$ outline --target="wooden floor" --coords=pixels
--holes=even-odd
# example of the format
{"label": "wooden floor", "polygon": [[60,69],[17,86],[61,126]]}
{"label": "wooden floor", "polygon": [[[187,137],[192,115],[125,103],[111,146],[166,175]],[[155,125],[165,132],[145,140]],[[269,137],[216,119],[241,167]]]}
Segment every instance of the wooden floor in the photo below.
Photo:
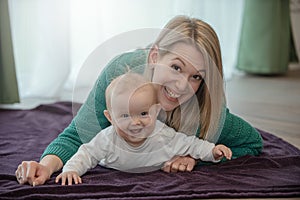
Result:
{"label": "wooden floor", "polygon": [[[230,80],[226,84],[227,105],[231,112],[241,117],[252,124],[253,126],[269,132],[287,141],[300,149],[300,67],[299,69],[290,71],[285,75],[281,76],[264,76],[242,75],[236,75]],[[300,200],[300,198],[248,198],[242,200],[260,200],[264,199],[271,200],[281,200],[285,199],[292,200]],[[217,199],[220,200],[226,200],[224,199]]]}
{"label": "wooden floor", "polygon": [[231,111],[233,113],[238,115],[256,127],[274,134],[275,135],[280,137],[297,147],[300,148],[300,69],[289,70],[287,74],[280,76],[264,76],[242,75],[236,75],[230,80],[226,84],[227,105]]}

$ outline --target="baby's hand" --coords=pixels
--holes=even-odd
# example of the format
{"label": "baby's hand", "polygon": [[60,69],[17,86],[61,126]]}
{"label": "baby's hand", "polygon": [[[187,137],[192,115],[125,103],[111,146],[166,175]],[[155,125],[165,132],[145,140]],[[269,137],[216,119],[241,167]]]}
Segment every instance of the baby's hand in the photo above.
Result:
{"label": "baby's hand", "polygon": [[66,184],[66,180],[68,181],[68,185],[72,185],[73,179],[75,184],[81,184],[82,182],[81,178],[80,177],[77,172],[73,171],[68,171],[70,172],[65,172],[61,173],[56,177],[55,182],[58,183],[61,178],[61,185],[65,185]]}
{"label": "baby's hand", "polygon": [[221,160],[225,155],[226,159],[230,160],[232,156],[232,151],[229,149],[231,148],[229,148],[224,145],[220,144],[221,145],[216,145],[213,149],[213,155],[216,160]]}

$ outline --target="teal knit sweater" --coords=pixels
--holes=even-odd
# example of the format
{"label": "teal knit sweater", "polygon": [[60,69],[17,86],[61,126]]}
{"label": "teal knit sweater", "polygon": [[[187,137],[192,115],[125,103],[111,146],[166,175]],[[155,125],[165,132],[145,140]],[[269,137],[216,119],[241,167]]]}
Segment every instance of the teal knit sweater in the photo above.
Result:
{"label": "teal knit sweater", "polygon": [[[147,57],[147,52],[144,50],[135,50],[137,51],[125,53],[115,58],[104,68],[85,102],[81,107],[76,115],[70,124],[55,140],[51,142],[43,153],[42,157],[52,154],[58,156],[64,164],[75,154],[81,144],[89,141],[101,130],[109,126],[110,124],[104,116],[103,112],[106,108],[105,95],[105,90],[109,83],[116,77],[128,71],[128,67],[135,71],[141,73],[143,72]],[[242,119],[230,113],[228,109],[226,109],[226,116],[224,125],[217,143],[223,144],[231,148],[233,155],[232,159],[246,155],[258,155],[262,150],[262,139],[258,131]]]}

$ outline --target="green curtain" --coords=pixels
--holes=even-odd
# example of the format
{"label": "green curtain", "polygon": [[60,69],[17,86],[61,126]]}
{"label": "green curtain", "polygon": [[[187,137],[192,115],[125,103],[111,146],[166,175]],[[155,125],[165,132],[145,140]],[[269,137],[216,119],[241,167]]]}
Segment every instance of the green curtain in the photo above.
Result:
{"label": "green curtain", "polygon": [[295,53],[290,23],[290,13],[289,0],[245,0],[245,4],[243,22],[241,33],[240,45],[237,64],[237,68],[245,72],[257,74],[284,74],[288,69],[288,64],[292,57],[293,61],[298,60]]}
{"label": "green curtain", "polygon": [[19,95],[17,82],[15,68],[13,49],[11,33],[9,13],[8,6],[8,0],[0,0],[0,104],[6,104],[15,103],[19,102]]}

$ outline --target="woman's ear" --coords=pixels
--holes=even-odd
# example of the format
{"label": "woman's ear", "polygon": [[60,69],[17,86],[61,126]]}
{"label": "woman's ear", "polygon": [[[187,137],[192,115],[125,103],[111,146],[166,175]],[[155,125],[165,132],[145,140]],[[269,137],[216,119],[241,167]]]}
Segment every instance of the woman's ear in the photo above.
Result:
{"label": "woman's ear", "polygon": [[103,112],[108,121],[112,124],[112,119],[110,114],[108,110],[104,110]]}
{"label": "woman's ear", "polygon": [[156,45],[154,45],[151,49],[149,53],[148,62],[150,64],[156,64],[158,59],[158,46]]}

